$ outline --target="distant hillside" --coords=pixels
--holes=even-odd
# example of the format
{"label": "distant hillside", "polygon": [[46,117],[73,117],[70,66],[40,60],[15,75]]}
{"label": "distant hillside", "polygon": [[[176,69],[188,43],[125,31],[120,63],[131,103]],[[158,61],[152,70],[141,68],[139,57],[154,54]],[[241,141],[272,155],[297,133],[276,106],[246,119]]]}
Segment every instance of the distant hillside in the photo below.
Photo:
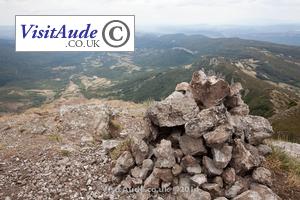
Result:
{"label": "distant hillside", "polygon": [[259,41],[263,41],[287,45],[300,46],[300,24],[283,24],[259,26],[249,26],[245,25],[241,26],[237,25],[212,26],[206,25],[201,24],[202,25],[173,26],[163,27],[148,29],[150,31],[156,31],[164,34],[177,33],[179,32],[191,35],[200,34],[204,35],[208,37],[217,38],[229,38],[236,37],[242,39],[255,40]]}
{"label": "distant hillside", "polygon": [[250,107],[253,114],[269,117],[280,114],[298,104],[300,87],[300,47],[232,38],[210,38],[200,35],[193,35],[175,34],[158,36],[144,33],[136,38],[136,50],[132,53],[106,53],[100,52],[78,53],[16,53],[14,47],[14,42],[10,40],[0,40],[0,113],[17,112],[52,101],[62,96],[72,96],[72,92],[77,95],[81,94],[88,98],[111,98],[128,100],[139,102],[151,99],[158,100],[166,96],[173,90],[178,82],[188,81],[193,72],[202,68],[209,72],[222,74],[230,82],[241,82],[244,88],[243,97]]}
{"label": "distant hillside", "polygon": [[297,105],[281,113],[276,114],[270,118],[271,121],[274,129],[278,134],[278,138],[300,143],[300,136],[299,138],[300,132],[300,122],[299,124],[300,116],[300,105]]}

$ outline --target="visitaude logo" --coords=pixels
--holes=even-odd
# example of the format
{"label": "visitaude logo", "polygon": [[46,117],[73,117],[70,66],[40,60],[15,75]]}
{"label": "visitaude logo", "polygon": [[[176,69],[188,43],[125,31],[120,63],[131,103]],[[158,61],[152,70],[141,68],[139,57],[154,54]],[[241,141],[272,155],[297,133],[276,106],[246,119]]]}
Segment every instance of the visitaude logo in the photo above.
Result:
{"label": "visitaude logo", "polygon": [[133,15],[119,16],[40,16],[23,16],[17,15],[15,19],[16,43],[16,51],[134,51],[134,42],[135,20]]}

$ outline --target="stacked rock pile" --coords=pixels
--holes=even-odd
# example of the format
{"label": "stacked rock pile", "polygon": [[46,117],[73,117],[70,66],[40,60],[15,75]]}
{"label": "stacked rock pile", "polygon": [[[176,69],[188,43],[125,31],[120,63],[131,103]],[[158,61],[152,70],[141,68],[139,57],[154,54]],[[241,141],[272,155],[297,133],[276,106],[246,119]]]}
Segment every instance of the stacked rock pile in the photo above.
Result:
{"label": "stacked rock pile", "polygon": [[263,144],[263,140],[269,137],[274,133],[268,120],[262,117],[249,115],[249,108],[242,100],[240,92],[242,88],[241,84],[237,83],[230,85],[224,80],[215,76],[206,76],[204,72],[199,71],[194,73],[190,83],[183,82],[177,85],[175,91],[163,101],[157,102],[149,108],[146,115],[149,122],[150,133],[131,137],[130,150],[122,153],[112,170],[113,175],[122,179],[121,186],[127,188],[143,187],[144,189],[151,188],[162,188],[169,192],[167,196],[171,199],[193,199],[202,200],[216,199],[220,200],[224,199],[245,200],[280,199],[270,188],[272,184],[272,173],[261,165],[265,160],[264,156],[272,151],[267,145]]}

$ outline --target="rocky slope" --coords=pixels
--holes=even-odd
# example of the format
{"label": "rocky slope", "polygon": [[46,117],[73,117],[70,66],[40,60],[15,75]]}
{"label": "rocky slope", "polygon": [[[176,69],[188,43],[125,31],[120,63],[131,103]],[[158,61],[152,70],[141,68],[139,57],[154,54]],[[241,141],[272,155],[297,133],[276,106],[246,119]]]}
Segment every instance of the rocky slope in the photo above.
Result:
{"label": "rocky slope", "polygon": [[[191,84],[183,83],[178,85],[175,92],[163,101],[148,105],[120,101],[88,100],[80,98],[62,99],[40,108],[30,110],[18,115],[4,116],[0,118],[0,196],[6,199],[181,199],[212,199],[222,196],[218,199],[256,199],[280,199],[272,190],[273,173],[263,167],[264,159],[263,155],[271,150],[260,142],[272,134],[272,129],[267,121],[263,118],[248,115],[248,107],[240,98],[239,92],[241,88],[239,84],[229,86],[226,82],[215,77],[207,77],[201,72],[195,74]],[[151,188],[163,187],[169,192],[135,192],[122,189],[145,185]],[[181,186],[192,191],[180,191]]]}
{"label": "rocky slope", "polygon": [[[56,102],[38,109],[31,109],[22,114],[18,115],[7,116],[0,118],[0,196],[9,199],[113,199],[118,198],[122,194],[112,192],[115,187],[111,181],[110,170],[112,166],[112,161],[107,152],[111,145],[120,143],[118,140],[114,141],[108,140],[102,143],[102,138],[108,139],[112,133],[125,136],[129,133],[142,131],[143,127],[143,113],[145,113],[145,106],[136,104],[117,101],[107,101],[76,99],[70,99]],[[132,197],[123,194],[124,199],[131,199],[136,197]]]}

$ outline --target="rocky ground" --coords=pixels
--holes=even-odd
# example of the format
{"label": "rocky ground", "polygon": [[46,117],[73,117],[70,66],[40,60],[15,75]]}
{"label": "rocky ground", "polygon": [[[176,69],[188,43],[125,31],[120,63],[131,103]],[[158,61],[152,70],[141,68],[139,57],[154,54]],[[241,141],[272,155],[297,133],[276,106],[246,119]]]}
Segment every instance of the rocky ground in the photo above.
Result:
{"label": "rocky ground", "polygon": [[[143,119],[143,115],[146,106],[118,101],[98,101],[79,99],[74,99],[67,101],[59,102],[36,109],[32,109],[22,114],[18,115],[7,116],[0,118],[0,193],[1,199],[73,199],[133,199],[135,195],[123,195],[119,192],[112,192],[115,187],[111,180],[110,171],[113,163],[107,151],[114,143],[108,140],[104,149],[101,140],[110,132],[120,133],[125,137],[128,133],[135,132],[139,132],[140,124]],[[118,125],[109,125],[112,120],[112,114],[115,121]]]}
{"label": "rocky ground", "polygon": [[[149,125],[149,120],[145,117],[147,108],[151,105],[117,101],[86,100],[81,98],[73,98],[68,100],[64,99],[39,108],[29,110],[24,113],[18,115],[4,116],[0,118],[0,197],[5,200],[24,199],[149,199],[174,199],[174,193],[170,192],[158,193],[147,193],[126,192],[121,190],[122,178],[115,176],[118,172],[118,161],[115,160],[127,149],[126,144],[128,137],[135,136],[139,138],[152,137],[153,131]],[[289,188],[281,181],[285,176],[284,172],[277,174],[271,172],[273,185],[269,187],[283,199],[299,199],[300,188]],[[244,198],[253,196],[259,199],[257,191],[268,191],[267,186],[261,186],[253,184],[251,190],[239,190],[244,193]],[[151,165],[151,159],[135,156],[134,160],[146,169]],[[205,178],[201,175],[196,173],[197,167],[190,168],[196,176],[193,176],[194,182],[200,184]],[[161,140],[160,144],[162,148],[156,155],[162,154],[166,155],[168,148],[163,147],[168,143]],[[195,196],[186,197],[197,199],[197,195],[203,196],[208,195],[203,190],[195,192]],[[157,123],[164,123],[168,126],[172,126],[168,120],[159,119]],[[192,149],[182,143],[181,149],[186,152]],[[243,104],[241,109],[234,109],[233,112],[244,112],[246,108]],[[214,190],[214,185],[206,185],[208,191]],[[183,91],[186,85],[178,85],[178,90]],[[236,191],[240,186],[239,182],[231,189]],[[205,101],[205,106],[210,106],[212,101]],[[259,170],[265,172],[265,165],[263,164]],[[218,169],[214,168],[211,173],[219,173]],[[131,157],[127,155],[126,162],[130,162]],[[168,165],[162,159],[161,166]],[[178,171],[180,167],[174,168],[173,173]],[[226,161],[220,160],[221,167]],[[174,119],[173,123],[183,123]],[[141,171],[137,168],[136,172],[140,175]],[[211,163],[209,158],[210,154],[206,163]],[[148,181],[150,185],[156,182]],[[142,144],[135,148],[143,147]],[[168,177],[164,175],[166,182]],[[262,174],[257,172],[258,177]],[[147,171],[145,176],[149,175]],[[157,173],[163,172],[158,170]]]}

